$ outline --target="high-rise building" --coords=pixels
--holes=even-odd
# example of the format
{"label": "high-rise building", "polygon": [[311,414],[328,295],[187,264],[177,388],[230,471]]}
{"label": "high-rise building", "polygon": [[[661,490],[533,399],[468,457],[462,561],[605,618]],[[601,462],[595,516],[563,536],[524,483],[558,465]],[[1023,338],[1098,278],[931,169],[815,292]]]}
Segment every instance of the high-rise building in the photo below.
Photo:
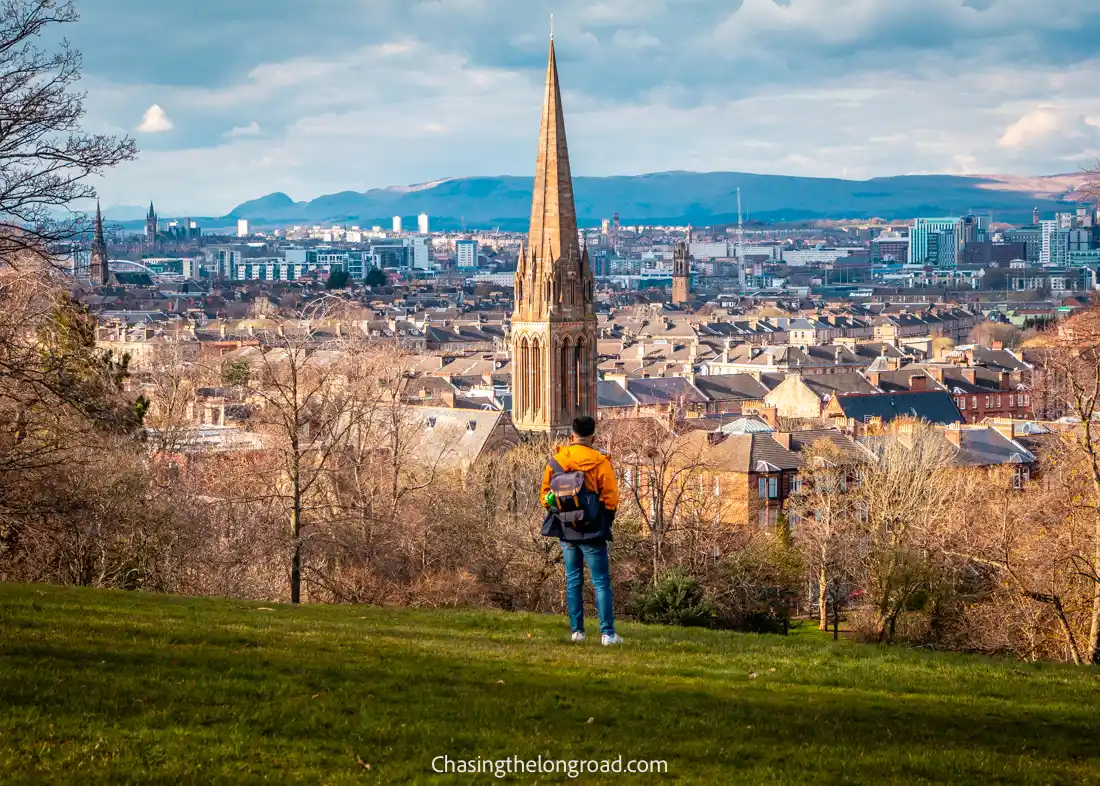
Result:
{"label": "high-rise building", "polygon": [[475,269],[478,265],[478,244],[476,240],[468,239],[465,239],[456,241],[456,267],[459,269]]}
{"label": "high-rise building", "polygon": [[1007,229],[1003,234],[1004,242],[1013,244],[1018,243],[1025,243],[1026,251],[1025,260],[1032,262],[1038,262],[1040,258],[1042,249],[1042,231],[1038,228]]}
{"label": "high-rise building", "polygon": [[1067,263],[1069,245],[1069,230],[1062,228],[1060,219],[1044,220],[1039,223],[1041,239],[1041,247],[1039,261],[1041,265],[1062,265]]}
{"label": "high-rise building", "polygon": [[511,323],[513,371],[512,414],[516,427],[524,430],[566,433],[576,415],[597,416],[597,365],[594,281],[586,246],[580,245],[554,44],[551,35],[544,102],[534,184],[530,231],[526,246],[520,247],[515,278],[515,308]]}
{"label": "high-rise building", "polygon": [[1038,226],[1040,219],[1040,212],[1038,206],[1033,208],[1032,219],[1032,225]]}
{"label": "high-rise building", "polygon": [[246,238],[251,236],[250,222],[246,219],[239,219],[237,225],[237,238]]}
{"label": "high-rise building", "polygon": [[429,216],[425,213],[420,213],[418,217],[418,233],[422,235],[426,235],[430,234],[429,229]]}
{"label": "high-rise building", "polygon": [[914,220],[910,230],[909,256],[908,263],[913,264],[946,267],[954,266],[957,262],[958,252],[963,246],[962,218],[919,218]]}
{"label": "high-rise building", "polygon": [[691,231],[690,226],[685,240],[677,241],[674,251],[673,260],[673,274],[672,303],[679,305],[685,305],[689,303],[691,298],[691,258],[690,254],[691,240]]}
{"label": "high-rise building", "polygon": [[102,217],[99,204],[97,200],[97,209],[94,226],[93,238],[90,255],[90,278],[92,282],[101,286],[107,285],[109,281],[109,257],[104,235]]}
{"label": "high-rise building", "polygon": [[392,226],[393,232],[398,234],[402,233],[402,216],[394,216]]}

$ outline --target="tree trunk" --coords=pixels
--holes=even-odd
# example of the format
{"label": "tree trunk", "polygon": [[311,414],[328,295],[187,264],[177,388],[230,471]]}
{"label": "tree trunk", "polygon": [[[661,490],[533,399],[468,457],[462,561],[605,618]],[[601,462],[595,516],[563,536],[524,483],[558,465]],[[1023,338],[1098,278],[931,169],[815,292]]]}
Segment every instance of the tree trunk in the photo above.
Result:
{"label": "tree trunk", "polygon": [[1092,562],[1093,580],[1093,587],[1088,649],[1088,662],[1094,665],[1100,665],[1100,516],[1098,516],[1094,536],[1094,549]]}
{"label": "tree trunk", "polygon": [[819,630],[828,631],[828,609],[827,596],[828,582],[826,569],[824,563],[819,568],[818,587],[818,592]]}
{"label": "tree trunk", "polygon": [[1065,636],[1068,651],[1075,665],[1081,665],[1082,661],[1077,643],[1060,599],[1055,596],[1053,604],[1061,627]]}
{"label": "tree trunk", "polygon": [[291,571],[291,604],[300,604],[301,574],[301,544],[299,535],[300,531],[300,514],[299,505],[296,500],[291,513],[291,526],[293,542],[293,551]]}
{"label": "tree trunk", "polygon": [[291,571],[291,604],[300,604],[301,588],[301,526],[302,504],[301,480],[297,465],[298,461],[295,455],[295,464],[292,481],[293,488],[292,497],[291,527],[293,542],[293,551]]}

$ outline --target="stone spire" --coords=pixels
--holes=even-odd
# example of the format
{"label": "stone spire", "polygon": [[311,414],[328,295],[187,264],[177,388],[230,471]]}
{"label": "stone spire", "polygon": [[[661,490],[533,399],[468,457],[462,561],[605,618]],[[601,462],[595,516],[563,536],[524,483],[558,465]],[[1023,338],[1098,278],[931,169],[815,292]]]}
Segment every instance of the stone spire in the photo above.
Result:
{"label": "stone spire", "polygon": [[99,202],[97,200],[97,210],[94,225],[94,230],[90,258],[91,276],[93,281],[100,285],[107,285],[109,277],[109,260],[103,228],[103,221]]}
{"label": "stone spire", "polygon": [[572,184],[564,118],[554,44],[551,38],[535,178],[529,238],[529,252],[535,260],[579,259],[577,220]]}

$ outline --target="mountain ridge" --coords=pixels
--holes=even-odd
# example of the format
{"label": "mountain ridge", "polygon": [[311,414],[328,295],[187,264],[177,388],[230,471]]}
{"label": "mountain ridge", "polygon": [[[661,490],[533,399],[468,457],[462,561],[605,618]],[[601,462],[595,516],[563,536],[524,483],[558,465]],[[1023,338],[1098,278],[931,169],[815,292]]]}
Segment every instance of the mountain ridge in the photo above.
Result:
{"label": "mountain ridge", "polygon": [[[634,175],[573,178],[579,220],[589,226],[618,212],[624,223],[677,223],[714,224],[736,219],[736,190],[740,186],[747,219],[767,222],[825,219],[908,218],[919,216],[992,213],[995,219],[1020,222],[1029,219],[1034,206],[1047,213],[1068,208],[1084,177],[1084,173],[1041,176],[907,174],[855,180],[725,172],[667,171]],[[326,194],[308,201],[296,201],[281,191],[239,204],[224,219],[246,218],[257,224],[293,221],[388,225],[390,216],[411,217],[425,211],[437,228],[456,224],[522,229],[529,217],[533,178],[505,175],[446,178],[419,184]]]}

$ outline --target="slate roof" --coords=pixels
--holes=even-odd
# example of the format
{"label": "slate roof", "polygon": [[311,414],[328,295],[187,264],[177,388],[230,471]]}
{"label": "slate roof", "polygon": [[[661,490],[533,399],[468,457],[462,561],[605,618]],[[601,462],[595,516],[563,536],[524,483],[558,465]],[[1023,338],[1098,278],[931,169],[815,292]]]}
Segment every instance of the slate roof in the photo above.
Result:
{"label": "slate roof", "polygon": [[878,387],[882,392],[887,393],[907,392],[911,390],[913,376],[927,376],[927,387],[931,390],[944,390],[944,386],[937,382],[935,378],[931,376],[925,368],[920,366],[911,366],[900,370],[879,372]]}
{"label": "slate roof", "polygon": [[987,426],[965,427],[960,430],[960,447],[955,460],[960,466],[993,466],[1011,464],[1028,464],[1036,462],[1036,456],[1018,442],[1009,438],[995,429]]}
{"label": "slate roof", "polygon": [[[706,449],[707,462],[721,470],[743,473],[763,473],[797,469],[803,466],[803,460],[798,454],[783,447],[769,433],[734,434]],[[696,439],[709,439],[709,435],[704,432],[698,432],[692,436]]]}
{"label": "slate roof", "polygon": [[855,394],[867,394],[877,392],[876,388],[861,374],[857,372],[846,372],[848,373],[812,375],[803,376],[802,380],[818,398],[823,400],[827,396],[832,397]]}
{"label": "slate roof", "polygon": [[860,422],[868,422],[871,418],[878,417],[884,424],[900,417],[916,417],[932,423],[941,424],[959,423],[963,420],[950,394],[944,391],[923,391],[919,392],[864,394],[839,396],[835,400],[845,417]]}
{"label": "slate roof", "polygon": [[661,405],[670,403],[703,404],[707,403],[707,398],[684,377],[671,377],[667,378],[627,379],[627,389],[638,402],[643,405]]}
{"label": "slate roof", "polygon": [[712,401],[761,400],[768,394],[769,388],[749,374],[726,374],[716,375],[696,376],[694,386]]}
{"label": "slate roof", "polygon": [[640,403],[623,386],[613,381],[598,381],[597,386],[597,396],[599,409],[632,408]]}
{"label": "slate roof", "polygon": [[[949,368],[944,370],[943,375],[944,379],[943,384],[949,391],[969,394],[982,394],[1006,392],[1014,391],[1022,387],[1018,384],[1011,381],[1008,390],[1002,390],[999,371],[980,367],[971,369],[965,369]],[[974,371],[975,381],[970,383],[966,376],[967,371]]]}
{"label": "slate roof", "polygon": [[791,451],[800,452],[825,439],[837,448],[841,456],[853,462],[861,461],[866,457],[866,453],[857,442],[847,435],[835,429],[808,429],[791,432]]}

